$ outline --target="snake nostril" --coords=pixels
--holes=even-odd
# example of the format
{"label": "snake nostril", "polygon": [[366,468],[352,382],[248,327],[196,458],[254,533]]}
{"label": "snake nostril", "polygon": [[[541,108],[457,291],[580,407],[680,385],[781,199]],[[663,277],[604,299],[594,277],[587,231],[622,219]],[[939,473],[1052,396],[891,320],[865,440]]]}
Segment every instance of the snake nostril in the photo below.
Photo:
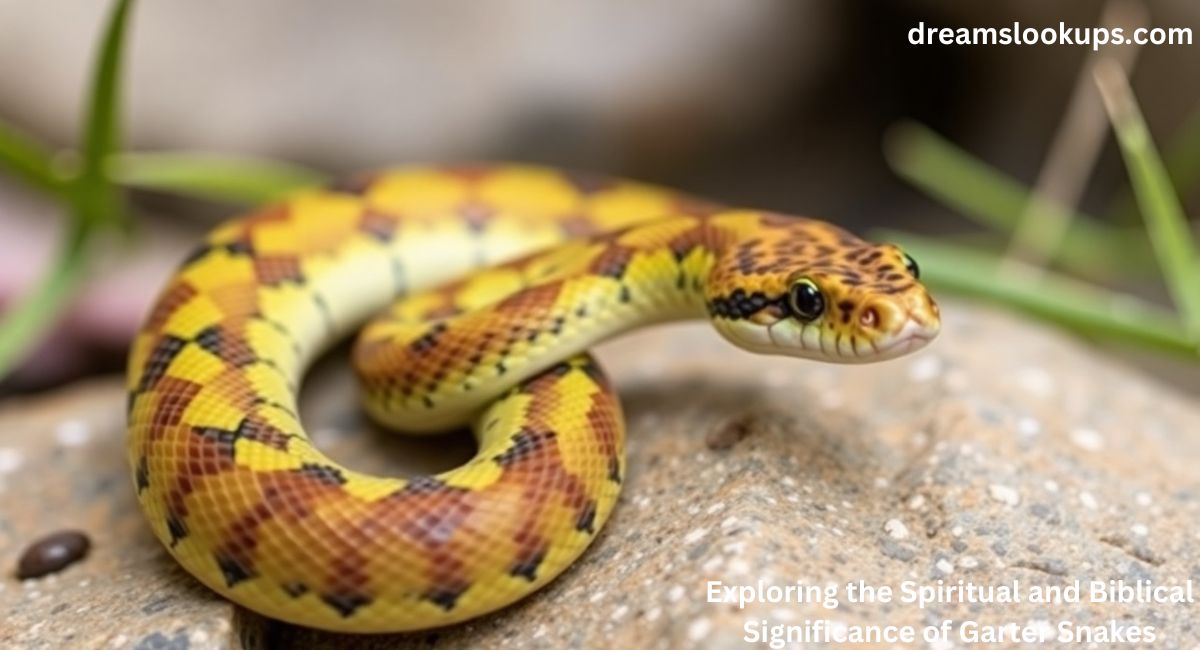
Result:
{"label": "snake nostril", "polygon": [[860,324],[865,328],[875,328],[879,320],[879,315],[877,311],[874,307],[867,307],[860,313],[859,320]]}

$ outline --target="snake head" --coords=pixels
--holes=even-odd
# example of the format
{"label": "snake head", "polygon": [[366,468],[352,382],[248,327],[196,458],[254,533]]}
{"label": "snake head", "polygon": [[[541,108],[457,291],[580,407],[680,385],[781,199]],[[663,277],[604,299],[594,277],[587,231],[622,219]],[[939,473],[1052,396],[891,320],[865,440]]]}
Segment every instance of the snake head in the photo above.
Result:
{"label": "snake head", "polygon": [[918,263],[896,246],[871,244],[824,223],[793,219],[780,237],[756,239],[741,245],[732,258],[738,268],[721,267],[707,297],[709,312],[718,331],[735,345],[753,352],[845,363],[863,363],[895,358],[926,346],[940,330],[939,309],[919,280]]}

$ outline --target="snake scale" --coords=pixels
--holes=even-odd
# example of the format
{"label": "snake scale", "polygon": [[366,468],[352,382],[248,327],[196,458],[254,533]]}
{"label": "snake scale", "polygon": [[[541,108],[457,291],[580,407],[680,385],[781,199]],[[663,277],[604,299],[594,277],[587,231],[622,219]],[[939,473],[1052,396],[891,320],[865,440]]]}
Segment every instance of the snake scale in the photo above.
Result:
{"label": "snake scale", "polygon": [[[308,190],[217,227],[169,280],[133,343],[128,370],[128,457],[141,507],[157,537],[181,565],[216,593],[268,616],[312,627],[353,632],[405,631],[452,624],[509,605],[548,583],[581,554],[610,515],[625,477],[623,421],[614,389],[586,350],[600,340],[650,323],[706,317],[726,339],[749,351],[844,362],[890,359],[925,345],[939,330],[938,309],[918,280],[917,265],[895,246],[870,244],[822,221],[722,207],[650,185],[529,166],[407,166],[365,176],[334,187]],[[437,475],[396,478],[365,475],[343,467],[314,448],[297,417],[299,381],[314,356],[373,316],[359,334],[352,354],[368,414],[385,425],[421,434],[471,424],[478,443],[478,454],[462,466]]]}

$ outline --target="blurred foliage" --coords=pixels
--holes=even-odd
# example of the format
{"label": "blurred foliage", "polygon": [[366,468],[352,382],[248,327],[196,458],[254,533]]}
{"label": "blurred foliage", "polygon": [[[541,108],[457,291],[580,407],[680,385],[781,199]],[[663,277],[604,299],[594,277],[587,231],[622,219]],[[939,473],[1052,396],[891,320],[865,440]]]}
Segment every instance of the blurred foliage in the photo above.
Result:
{"label": "blurred foliage", "polygon": [[[880,235],[905,245],[920,261],[927,283],[936,288],[1001,304],[1096,339],[1162,351],[1185,359],[1200,360],[1200,254],[1170,177],[1192,181],[1200,168],[1195,157],[1175,148],[1170,171],[1155,148],[1122,68],[1110,61],[1101,61],[1094,73],[1127,168],[1133,198],[1145,224],[1134,231],[1119,218],[1105,222],[1044,200],[1015,180],[994,169],[919,124],[905,122],[893,128],[885,140],[885,156],[895,172],[921,190],[990,230],[992,237],[936,240],[907,233],[885,232]],[[1010,243],[1023,215],[1030,211],[1031,203],[1038,203],[1033,213],[1064,219],[1070,225],[1060,245],[1049,255],[1051,269],[1026,263],[1013,256]],[[1156,266],[1176,308],[1172,311],[1130,294],[1110,290],[1092,282],[1143,277]],[[1200,119],[1193,119],[1185,130],[1189,145],[1196,143]]]}
{"label": "blurred foliage", "polygon": [[134,224],[125,196],[125,188],[148,188],[192,197],[251,204],[270,200],[285,192],[322,181],[318,174],[298,167],[237,157],[175,153],[121,153],[119,121],[122,63],[133,0],[119,0],[114,4],[95,60],[83,129],[83,141],[79,151],[55,152],[10,125],[0,122],[0,165],[18,179],[63,204],[68,220],[56,260],[41,283],[5,312],[0,323],[0,378],[32,353],[40,339],[49,333],[59,315],[69,304],[90,266],[90,257],[97,241],[105,235],[132,229]]}

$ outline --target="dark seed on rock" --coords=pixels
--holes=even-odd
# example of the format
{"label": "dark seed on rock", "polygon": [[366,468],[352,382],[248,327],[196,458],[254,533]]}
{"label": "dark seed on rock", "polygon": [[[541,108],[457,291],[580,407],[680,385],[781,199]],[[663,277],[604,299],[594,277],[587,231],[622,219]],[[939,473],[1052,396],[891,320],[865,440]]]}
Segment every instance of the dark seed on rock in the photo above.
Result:
{"label": "dark seed on rock", "polygon": [[19,559],[16,575],[18,579],[36,578],[56,572],[85,557],[90,548],[90,540],[83,532],[75,530],[65,530],[53,533],[41,538],[27,547]]}

